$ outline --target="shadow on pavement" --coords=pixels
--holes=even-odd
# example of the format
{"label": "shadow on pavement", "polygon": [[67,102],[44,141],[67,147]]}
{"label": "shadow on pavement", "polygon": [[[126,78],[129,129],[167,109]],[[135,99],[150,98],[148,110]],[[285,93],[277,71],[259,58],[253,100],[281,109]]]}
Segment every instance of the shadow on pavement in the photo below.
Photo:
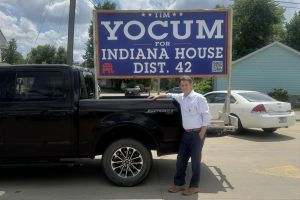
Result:
{"label": "shadow on pavement", "polygon": [[[31,165],[18,165],[0,166],[0,191],[5,193],[0,198],[11,199],[15,200],[20,199],[24,200],[28,199],[32,200],[39,199],[127,199],[182,199],[182,194],[171,194],[166,191],[172,185],[172,181],[175,170],[175,160],[167,159],[154,159],[152,170],[147,179],[139,185],[134,187],[118,187],[109,182],[105,177],[100,166],[100,160],[78,159],[75,165],[71,166],[59,164]],[[202,162],[202,172],[200,188],[201,190],[199,197],[203,193],[212,193],[225,192],[233,187],[219,168],[215,166],[208,166]],[[191,175],[190,162],[187,172],[187,180],[189,180]],[[198,199],[198,195],[194,195],[184,199]]]}
{"label": "shadow on pavement", "polygon": [[271,133],[267,133],[263,131],[255,129],[245,129],[240,133],[236,135],[228,135],[235,138],[243,139],[251,141],[260,142],[275,142],[286,141],[296,139],[293,137],[281,134],[276,133],[278,132]]}
{"label": "shadow on pavement", "polygon": [[[226,175],[223,174],[221,169],[216,166],[208,166],[204,163],[202,163],[201,166],[201,177],[200,188],[201,192],[199,193],[216,193],[221,192],[219,191],[225,192],[228,190],[233,190],[234,188],[227,179]],[[175,166],[176,160],[161,159],[158,161],[160,166],[159,171],[158,171],[162,180],[162,185],[166,186],[165,190],[167,190],[169,186],[173,185],[172,184],[173,178],[175,171]],[[186,182],[188,186],[188,184],[191,177],[192,172],[191,171],[191,165],[190,161],[188,166],[187,173]]]}

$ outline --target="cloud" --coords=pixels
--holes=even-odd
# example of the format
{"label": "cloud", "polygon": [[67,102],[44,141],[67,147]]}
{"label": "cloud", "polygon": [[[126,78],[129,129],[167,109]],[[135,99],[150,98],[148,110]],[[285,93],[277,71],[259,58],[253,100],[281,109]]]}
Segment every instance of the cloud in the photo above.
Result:
{"label": "cloud", "polygon": [[184,0],[176,0],[174,3],[169,6],[169,9],[202,9],[215,8],[216,5],[222,5],[227,6],[231,4],[232,2],[228,0],[211,0],[207,1],[191,0],[188,1]]}
{"label": "cloud", "polygon": [[156,0],[153,1],[149,0],[138,0],[128,1],[120,0],[119,3],[121,9],[124,10],[133,10],[150,9],[155,9],[155,7],[150,3],[156,1]]}
{"label": "cloud", "polygon": [[[34,0],[1,0],[0,5],[0,28],[8,40],[15,38],[17,41],[18,49],[22,54],[25,57],[32,48],[38,45],[50,44],[56,47],[62,46],[67,47],[67,27],[68,23],[69,1],[67,0],[52,0],[54,1],[42,0],[38,1]],[[88,38],[88,29],[92,15],[92,10],[93,6],[89,1],[81,0],[77,0],[75,21],[74,46],[74,61],[82,61],[82,55],[85,49],[85,44]]]}
{"label": "cloud", "polygon": [[[51,0],[53,1],[45,0],[1,0],[0,7],[4,10],[13,14],[18,17],[22,16],[25,17],[34,23],[39,24],[46,22],[49,23],[60,24],[62,20],[63,22],[67,23],[68,18],[69,4],[69,0]],[[76,13],[76,23],[79,24],[86,23],[91,19],[93,6],[88,0],[77,0]]]}

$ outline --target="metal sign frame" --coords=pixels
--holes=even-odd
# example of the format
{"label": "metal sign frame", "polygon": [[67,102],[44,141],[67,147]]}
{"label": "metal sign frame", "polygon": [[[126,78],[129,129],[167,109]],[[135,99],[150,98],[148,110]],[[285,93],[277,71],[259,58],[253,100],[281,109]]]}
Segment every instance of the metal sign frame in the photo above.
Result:
{"label": "metal sign frame", "polygon": [[[150,10],[137,10],[139,11],[133,10],[128,11],[120,10],[94,10],[93,14],[94,18],[93,22],[94,24],[94,53],[95,73],[97,76],[97,78],[107,78],[111,79],[118,78],[118,79],[123,78],[127,78],[125,79],[132,78],[171,78],[178,77],[183,75],[187,75],[193,77],[209,77],[228,76],[230,72],[231,65],[232,51],[232,36],[231,38],[232,32],[232,13],[231,9],[208,9],[206,10]],[[191,74],[161,75],[154,74],[152,75],[138,75],[122,76],[109,76],[101,75],[99,69],[100,65],[99,38],[98,28],[99,23],[98,18],[98,13],[115,13],[119,14],[136,13],[146,13],[144,14],[163,12],[179,12],[183,13],[200,12],[211,12],[216,13],[221,12],[226,13],[226,38],[224,38],[226,41],[225,47],[226,49],[226,55],[224,55],[225,62],[224,65],[226,65],[224,70],[226,70],[225,73],[219,74]],[[198,67],[193,67],[196,68]]]}

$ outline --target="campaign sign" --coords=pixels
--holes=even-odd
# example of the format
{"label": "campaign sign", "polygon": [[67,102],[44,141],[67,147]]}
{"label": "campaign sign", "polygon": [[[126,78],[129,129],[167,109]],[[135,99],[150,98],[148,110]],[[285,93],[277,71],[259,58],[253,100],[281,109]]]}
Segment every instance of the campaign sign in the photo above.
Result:
{"label": "campaign sign", "polygon": [[176,77],[184,75],[195,76],[215,76],[227,74],[228,62],[230,58],[230,33],[231,29],[230,10],[191,10],[187,11],[179,10],[169,10],[117,11],[106,11],[100,10],[94,11],[95,63],[97,70],[98,78],[141,78],[146,77]]}

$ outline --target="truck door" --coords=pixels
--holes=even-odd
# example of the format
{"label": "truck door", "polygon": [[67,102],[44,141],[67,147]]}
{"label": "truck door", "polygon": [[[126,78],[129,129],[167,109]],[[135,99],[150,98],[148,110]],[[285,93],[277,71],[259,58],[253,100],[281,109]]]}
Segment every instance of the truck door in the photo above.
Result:
{"label": "truck door", "polygon": [[4,139],[4,128],[5,124],[6,114],[7,103],[11,101],[13,97],[13,93],[15,77],[15,73],[13,71],[6,68],[0,68],[0,157],[1,157],[5,156]]}
{"label": "truck door", "polygon": [[73,156],[75,149],[74,143],[75,139],[73,134],[72,136],[73,114],[71,99],[71,84],[69,70],[35,68],[32,70],[26,68],[26,70],[20,70],[16,69],[15,88],[15,92],[14,97],[7,107],[6,112],[6,117],[4,120],[4,135],[6,156],[11,157],[46,157],[53,156],[64,157]]}

